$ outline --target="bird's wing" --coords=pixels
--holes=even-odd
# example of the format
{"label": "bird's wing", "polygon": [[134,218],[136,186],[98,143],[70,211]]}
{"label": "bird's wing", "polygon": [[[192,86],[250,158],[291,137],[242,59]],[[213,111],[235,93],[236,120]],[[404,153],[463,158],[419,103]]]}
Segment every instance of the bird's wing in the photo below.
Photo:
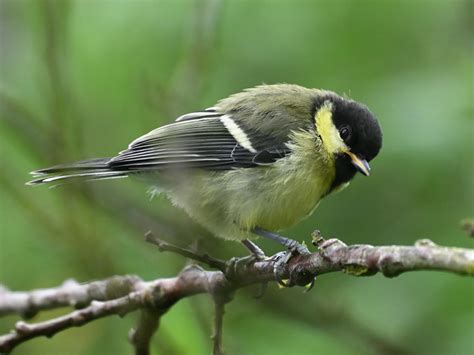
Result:
{"label": "bird's wing", "polygon": [[109,161],[109,166],[114,169],[121,170],[148,170],[175,168],[200,168],[214,170],[226,170],[236,168],[247,168],[270,164],[283,157],[289,152],[285,142],[276,141],[274,137],[268,136],[258,132],[243,128],[228,114],[219,113],[216,109],[211,108],[206,110],[185,115],[178,118],[174,123],[160,127],[137,139],[130,144],[127,150],[123,151],[116,157]]}

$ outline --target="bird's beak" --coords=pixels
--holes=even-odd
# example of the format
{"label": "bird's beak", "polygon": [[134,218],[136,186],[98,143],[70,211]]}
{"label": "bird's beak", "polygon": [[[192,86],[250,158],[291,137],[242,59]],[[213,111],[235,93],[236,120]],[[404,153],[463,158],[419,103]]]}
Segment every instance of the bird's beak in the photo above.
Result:
{"label": "bird's beak", "polygon": [[362,173],[363,175],[368,176],[370,175],[370,167],[367,161],[364,159],[359,158],[358,156],[353,153],[349,151],[344,152],[351,158],[351,160],[352,164],[356,167],[358,171]]}

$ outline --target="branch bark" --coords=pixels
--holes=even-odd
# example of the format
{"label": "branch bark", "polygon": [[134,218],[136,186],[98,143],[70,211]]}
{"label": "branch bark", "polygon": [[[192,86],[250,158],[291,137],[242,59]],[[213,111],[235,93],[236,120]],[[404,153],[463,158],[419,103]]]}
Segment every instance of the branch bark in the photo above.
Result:
{"label": "branch bark", "polygon": [[[196,265],[187,266],[178,276],[171,278],[162,278],[147,282],[134,275],[116,276],[105,280],[82,284],[70,280],[58,287],[24,292],[15,292],[0,287],[0,315],[15,313],[29,319],[40,311],[69,306],[80,308],[66,315],[43,322],[34,323],[18,322],[10,333],[0,336],[0,352],[9,352],[25,341],[40,336],[50,337],[63,330],[83,325],[100,318],[112,315],[123,316],[138,309],[142,312],[138,325],[130,332],[130,340],[135,349],[135,354],[148,354],[150,341],[159,324],[159,318],[180,299],[201,293],[211,294],[216,306],[214,341],[214,354],[222,354],[222,322],[225,304],[230,301],[235,290],[248,285],[274,281],[274,265],[280,253],[261,261],[246,263],[219,260],[192,250],[176,247],[148,234],[147,239],[158,246],[162,250],[172,251],[207,264],[221,270],[217,271],[207,271]],[[413,246],[397,246],[347,245],[337,239],[325,240],[315,234],[313,243],[319,248],[315,253],[293,256],[284,268],[284,277],[290,279],[289,286],[310,284],[315,276],[331,272],[341,271],[356,276],[370,276],[379,272],[388,277],[393,277],[408,271],[433,270],[444,271],[463,275],[474,276],[474,250],[439,246],[428,240],[420,240]]]}

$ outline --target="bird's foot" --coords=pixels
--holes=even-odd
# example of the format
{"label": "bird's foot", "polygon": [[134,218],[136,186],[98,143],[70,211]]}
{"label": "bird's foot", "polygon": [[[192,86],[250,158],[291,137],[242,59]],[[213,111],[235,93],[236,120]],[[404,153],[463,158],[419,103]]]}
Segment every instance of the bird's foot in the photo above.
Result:
{"label": "bird's foot", "polygon": [[312,275],[304,275],[304,277],[297,280],[294,279],[290,273],[289,278],[285,279],[286,274],[285,271],[288,263],[293,256],[300,255],[311,254],[305,246],[298,243],[299,247],[296,249],[285,251],[276,254],[271,258],[274,262],[273,270],[275,278],[278,283],[280,287],[285,288],[291,287],[296,285],[305,286],[306,288],[305,292],[307,292],[313,288],[315,279]]}
{"label": "bird's foot", "polygon": [[243,241],[242,239],[242,244],[249,250],[251,254],[252,255],[249,256],[254,258],[254,262],[257,261],[262,261],[266,259],[267,257],[262,249],[257,245],[250,240],[248,239],[244,239]]}
{"label": "bird's foot", "polygon": [[240,272],[238,271],[248,267],[256,262],[265,260],[266,257],[262,259],[260,256],[257,256],[253,254],[250,255],[242,257],[234,257],[229,260],[228,263],[226,270],[226,275],[230,278],[235,278],[235,276]]}
{"label": "bird's foot", "polygon": [[[302,280],[295,280],[290,277],[288,280],[284,280],[285,273],[285,269],[289,261],[293,256],[300,255],[310,254],[310,252],[306,246],[296,241],[269,231],[258,228],[255,228],[254,233],[266,238],[271,239],[285,246],[288,250],[284,252],[278,253],[272,257],[274,264],[274,273],[276,281],[283,287],[290,287],[298,284],[301,285]],[[314,278],[312,277],[307,281],[308,289],[312,289],[314,282]]]}

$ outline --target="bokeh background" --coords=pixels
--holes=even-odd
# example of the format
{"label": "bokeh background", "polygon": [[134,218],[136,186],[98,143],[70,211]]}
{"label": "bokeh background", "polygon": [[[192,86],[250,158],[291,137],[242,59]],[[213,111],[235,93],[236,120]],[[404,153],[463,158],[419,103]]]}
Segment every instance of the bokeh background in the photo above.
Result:
{"label": "bokeh background", "polygon": [[[0,91],[1,172],[0,177],[0,282],[15,290],[57,286],[69,277],[84,281],[131,273],[147,279],[176,275],[186,262],[179,255],[163,254],[144,242],[143,233],[150,229],[167,240],[187,246],[197,239],[200,248],[222,259],[247,253],[239,244],[215,239],[160,196],[150,201],[143,183],[125,180],[74,185],[54,189],[25,187],[29,171],[52,164],[115,154],[138,136],[182,114],[213,105],[220,98],[254,85],[284,82],[334,90],[367,104],[380,120],[384,133],[384,148],[372,165],[373,175],[369,178],[358,176],[344,192],[326,198],[313,216],[284,234],[308,241],[311,230],[319,227],[325,236],[336,236],[349,243],[410,244],[423,237],[444,245],[472,247],[474,243],[460,227],[461,219],[474,215],[473,158],[473,2],[468,0],[338,1],[170,1],[0,1],[1,64]],[[474,354],[474,300],[472,279],[437,272],[417,272],[390,279],[382,277],[356,278],[339,273],[320,276],[312,292],[304,295],[299,288],[281,290],[272,284],[263,298],[254,300],[254,288],[240,291],[226,309],[224,343],[227,354]],[[211,350],[212,303],[204,294],[180,302],[165,315],[153,343],[153,354],[208,354]],[[61,333],[52,339],[37,339],[20,346],[18,354],[128,354],[127,332],[135,322],[135,314],[121,319],[113,317]],[[0,333],[8,332],[16,317],[0,319]],[[273,242],[260,241],[268,255],[279,250]],[[62,310],[40,315],[36,320],[58,315]]]}

